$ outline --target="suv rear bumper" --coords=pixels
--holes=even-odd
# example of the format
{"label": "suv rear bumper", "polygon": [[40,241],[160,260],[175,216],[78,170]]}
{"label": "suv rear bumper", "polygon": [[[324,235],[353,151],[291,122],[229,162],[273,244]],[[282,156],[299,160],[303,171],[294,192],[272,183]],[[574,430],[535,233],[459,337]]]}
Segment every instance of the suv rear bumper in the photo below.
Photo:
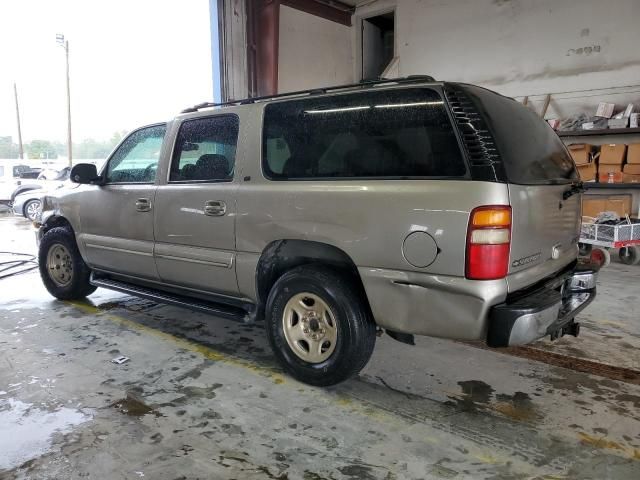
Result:
{"label": "suv rear bumper", "polygon": [[[487,344],[491,347],[502,347],[528,344],[549,334],[554,338],[563,333],[573,322],[574,317],[595,299],[597,270],[593,268],[582,266],[571,271],[556,280],[552,283],[523,296],[517,296],[513,299],[492,307],[489,313],[489,326],[487,336]],[[576,334],[578,330],[572,329]]]}

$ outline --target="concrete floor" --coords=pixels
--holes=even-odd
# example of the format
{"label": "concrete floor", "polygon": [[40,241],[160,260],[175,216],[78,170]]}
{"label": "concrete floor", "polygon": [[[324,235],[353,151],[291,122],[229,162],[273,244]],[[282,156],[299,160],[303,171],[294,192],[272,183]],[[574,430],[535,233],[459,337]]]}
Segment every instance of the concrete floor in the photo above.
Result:
{"label": "concrete floor", "polygon": [[[458,343],[421,337],[414,348],[380,337],[371,362],[358,378],[329,389],[312,388],[290,379],[275,364],[261,325],[244,325],[99,289],[86,303],[59,302],[48,296],[35,272],[0,281],[0,479],[139,479],[350,479],[499,478],[640,479],[640,386]],[[640,322],[637,306],[639,268],[614,264],[600,276],[601,295],[580,320],[586,323],[581,337],[550,344],[546,340],[534,346],[566,355],[579,356],[639,369]],[[34,251],[33,233],[26,221],[0,216],[0,251]],[[120,366],[110,361],[121,354],[131,359]]]}

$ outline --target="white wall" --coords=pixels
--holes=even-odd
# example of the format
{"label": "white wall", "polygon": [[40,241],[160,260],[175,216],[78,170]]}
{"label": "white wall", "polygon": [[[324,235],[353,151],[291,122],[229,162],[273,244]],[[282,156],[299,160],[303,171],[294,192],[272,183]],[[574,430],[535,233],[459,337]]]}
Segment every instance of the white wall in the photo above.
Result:
{"label": "white wall", "polygon": [[279,36],[278,92],[284,92],[353,82],[351,36],[351,29],[338,23],[317,17],[286,6],[280,6]]}
{"label": "white wall", "polygon": [[359,19],[396,5],[396,54],[399,58],[399,72],[401,76],[413,74],[429,74],[438,79],[475,83],[514,97],[529,96],[534,108],[540,108],[546,93],[554,93],[547,117],[562,116],[585,110],[595,112],[594,106],[602,99],[622,105],[633,100],[640,106],[640,0],[473,0],[377,0],[357,9],[354,19],[353,50],[359,62]]}

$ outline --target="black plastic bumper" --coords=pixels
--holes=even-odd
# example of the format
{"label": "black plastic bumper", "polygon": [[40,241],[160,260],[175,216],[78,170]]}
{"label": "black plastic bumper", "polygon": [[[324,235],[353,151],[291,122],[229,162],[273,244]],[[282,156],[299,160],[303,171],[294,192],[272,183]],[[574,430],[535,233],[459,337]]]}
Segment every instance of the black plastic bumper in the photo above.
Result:
{"label": "black plastic bumper", "polygon": [[583,265],[551,280],[541,287],[523,296],[516,295],[513,299],[493,307],[490,312],[487,344],[491,347],[502,347],[527,344],[547,335],[555,338],[567,332],[577,335],[578,326],[572,327],[574,317],[595,299],[597,269]]}

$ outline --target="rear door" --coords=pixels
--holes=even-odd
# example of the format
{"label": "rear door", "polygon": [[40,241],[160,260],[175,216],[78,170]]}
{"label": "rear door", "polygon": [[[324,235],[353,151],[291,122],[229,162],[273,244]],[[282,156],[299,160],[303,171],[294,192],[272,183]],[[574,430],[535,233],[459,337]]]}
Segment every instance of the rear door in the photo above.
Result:
{"label": "rear door", "polygon": [[581,218],[581,194],[574,194],[564,199],[564,195],[578,179],[574,163],[562,141],[543,119],[530,109],[511,99],[477,87],[465,87],[482,108],[485,120],[492,133],[504,167],[513,215],[511,250],[508,282],[510,291],[518,290],[556,272],[576,258]]}
{"label": "rear door", "polygon": [[186,120],[180,125],[168,174],[167,183],[158,187],[154,222],[155,228],[155,257],[159,275],[163,282],[188,288],[231,295],[238,293],[235,269],[235,216],[236,208],[234,175],[239,123],[237,115],[226,114]]}

